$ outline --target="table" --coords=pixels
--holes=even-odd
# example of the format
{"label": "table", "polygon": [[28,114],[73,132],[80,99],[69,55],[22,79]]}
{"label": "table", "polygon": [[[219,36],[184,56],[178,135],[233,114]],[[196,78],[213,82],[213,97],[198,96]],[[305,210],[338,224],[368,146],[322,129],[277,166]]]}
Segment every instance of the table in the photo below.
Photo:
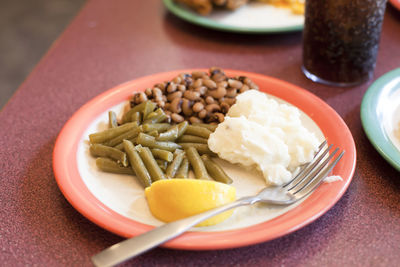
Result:
{"label": "table", "polygon": [[[359,112],[362,97],[371,82],[352,88],[333,88],[310,82],[301,72],[301,33],[266,35],[243,35],[213,31],[186,23],[168,13],[160,1],[92,0],[81,11],[51,48],[0,113],[0,198],[1,202],[0,239],[1,248],[0,261],[3,266],[91,266],[90,256],[123,239],[100,228],[79,214],[65,199],[57,187],[52,170],[52,152],[57,135],[70,116],[83,104],[98,94],[123,82],[154,73],[178,69],[217,66],[260,73],[282,79],[304,88],[322,98],[341,115],[353,134],[358,152],[357,166],[353,181],[344,196],[331,210],[311,224],[291,234],[272,241],[247,247],[220,251],[184,251],[159,248],[130,261],[128,265],[141,266],[214,266],[238,265],[243,266],[341,266],[396,266],[400,261],[400,175],[373,148],[362,129]],[[389,5],[386,12],[376,70],[374,79],[400,65],[400,12]]]}

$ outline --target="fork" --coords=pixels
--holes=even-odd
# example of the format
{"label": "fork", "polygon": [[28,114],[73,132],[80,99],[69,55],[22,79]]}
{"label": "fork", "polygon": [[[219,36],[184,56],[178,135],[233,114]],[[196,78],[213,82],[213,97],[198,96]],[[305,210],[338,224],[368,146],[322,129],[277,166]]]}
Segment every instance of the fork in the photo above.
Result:
{"label": "fork", "polygon": [[325,140],[319,147],[319,148],[311,162],[303,166],[300,172],[289,182],[282,186],[266,187],[254,196],[244,197],[230,203],[187,218],[163,225],[138,236],[123,241],[109,247],[92,257],[92,261],[95,266],[103,267],[116,265],[141,254],[170,240],[180,235],[193,226],[211,217],[223,212],[240,206],[249,205],[259,202],[277,205],[290,205],[302,199],[312,193],[322,182],[342,157],[344,154],[344,150],[335,157],[339,150],[337,147],[331,154],[327,155],[333,146],[332,144],[328,146]]}

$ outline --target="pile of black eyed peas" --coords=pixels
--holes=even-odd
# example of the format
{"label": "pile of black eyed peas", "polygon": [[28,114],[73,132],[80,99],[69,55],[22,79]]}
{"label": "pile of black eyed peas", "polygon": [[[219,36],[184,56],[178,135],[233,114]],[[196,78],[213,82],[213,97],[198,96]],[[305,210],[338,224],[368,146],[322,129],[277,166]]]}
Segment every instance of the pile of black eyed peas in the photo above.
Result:
{"label": "pile of black eyed peas", "polygon": [[174,78],[170,81],[156,84],[152,88],[148,88],[143,92],[139,92],[134,95],[131,101],[131,108],[145,101],[150,100],[158,105],[158,107],[163,109],[168,119],[176,123],[186,120],[192,123],[201,123],[216,124],[222,122],[229,109],[236,101],[236,96],[241,93],[251,89],[258,90],[258,86],[249,78],[244,76],[234,77],[228,77],[222,69],[215,67],[211,67],[208,73],[201,71],[195,71],[191,73],[183,73]]}
{"label": "pile of black eyed peas", "polygon": [[188,178],[190,169],[194,172],[194,177],[198,179],[212,179],[225,183],[233,182],[223,170],[211,157],[216,155],[208,148],[207,141],[211,133],[216,129],[217,125],[200,123],[189,125],[188,121],[182,121],[177,124],[171,124],[166,113],[154,102],[147,100],[137,105],[126,112],[118,124],[115,112],[109,111],[109,126],[106,130],[89,135],[91,156],[97,157],[96,164],[99,169],[106,172],[135,175],[144,187],[148,187],[154,182],[158,180],[176,178]]}

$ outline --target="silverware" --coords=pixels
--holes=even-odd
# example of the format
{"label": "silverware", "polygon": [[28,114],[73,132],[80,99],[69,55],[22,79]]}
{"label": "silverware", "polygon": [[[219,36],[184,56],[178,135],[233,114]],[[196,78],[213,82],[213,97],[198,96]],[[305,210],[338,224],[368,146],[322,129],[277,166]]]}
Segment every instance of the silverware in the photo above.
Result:
{"label": "silverware", "polygon": [[253,204],[259,202],[277,205],[287,205],[295,203],[310,194],[318,187],[344,154],[344,150],[335,157],[340,148],[336,148],[333,152],[327,155],[334,145],[326,146],[327,142],[325,140],[320,146],[318,151],[312,161],[303,167],[293,180],[282,186],[264,188],[264,189],[254,196],[246,197],[241,198],[233,202],[205,212],[200,214],[183,219],[170,223],[165,224],[152,230],[138,236],[123,241],[112,246],[93,256],[91,261],[97,266],[112,266],[123,262],[141,254],[180,235],[193,226],[213,216],[236,207]]}

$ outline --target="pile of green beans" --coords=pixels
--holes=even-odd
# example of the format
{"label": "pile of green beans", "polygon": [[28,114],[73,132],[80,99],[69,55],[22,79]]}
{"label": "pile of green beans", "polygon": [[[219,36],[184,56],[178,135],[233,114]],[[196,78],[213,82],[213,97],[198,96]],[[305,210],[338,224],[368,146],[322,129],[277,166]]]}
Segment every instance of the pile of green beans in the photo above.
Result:
{"label": "pile of green beans", "polygon": [[148,100],[133,107],[123,115],[119,124],[116,115],[112,110],[108,112],[109,128],[103,131],[95,133],[89,135],[91,156],[97,157],[96,164],[101,171],[122,174],[135,175],[142,185],[146,187],[159,180],[175,178],[189,178],[189,173],[192,169],[196,179],[213,179],[219,182],[231,184],[232,181],[219,165],[213,161],[211,157],[216,155],[208,148],[207,139],[217,126],[201,123],[191,125],[186,121],[176,124],[171,124],[161,108],[157,108],[155,103]]}

